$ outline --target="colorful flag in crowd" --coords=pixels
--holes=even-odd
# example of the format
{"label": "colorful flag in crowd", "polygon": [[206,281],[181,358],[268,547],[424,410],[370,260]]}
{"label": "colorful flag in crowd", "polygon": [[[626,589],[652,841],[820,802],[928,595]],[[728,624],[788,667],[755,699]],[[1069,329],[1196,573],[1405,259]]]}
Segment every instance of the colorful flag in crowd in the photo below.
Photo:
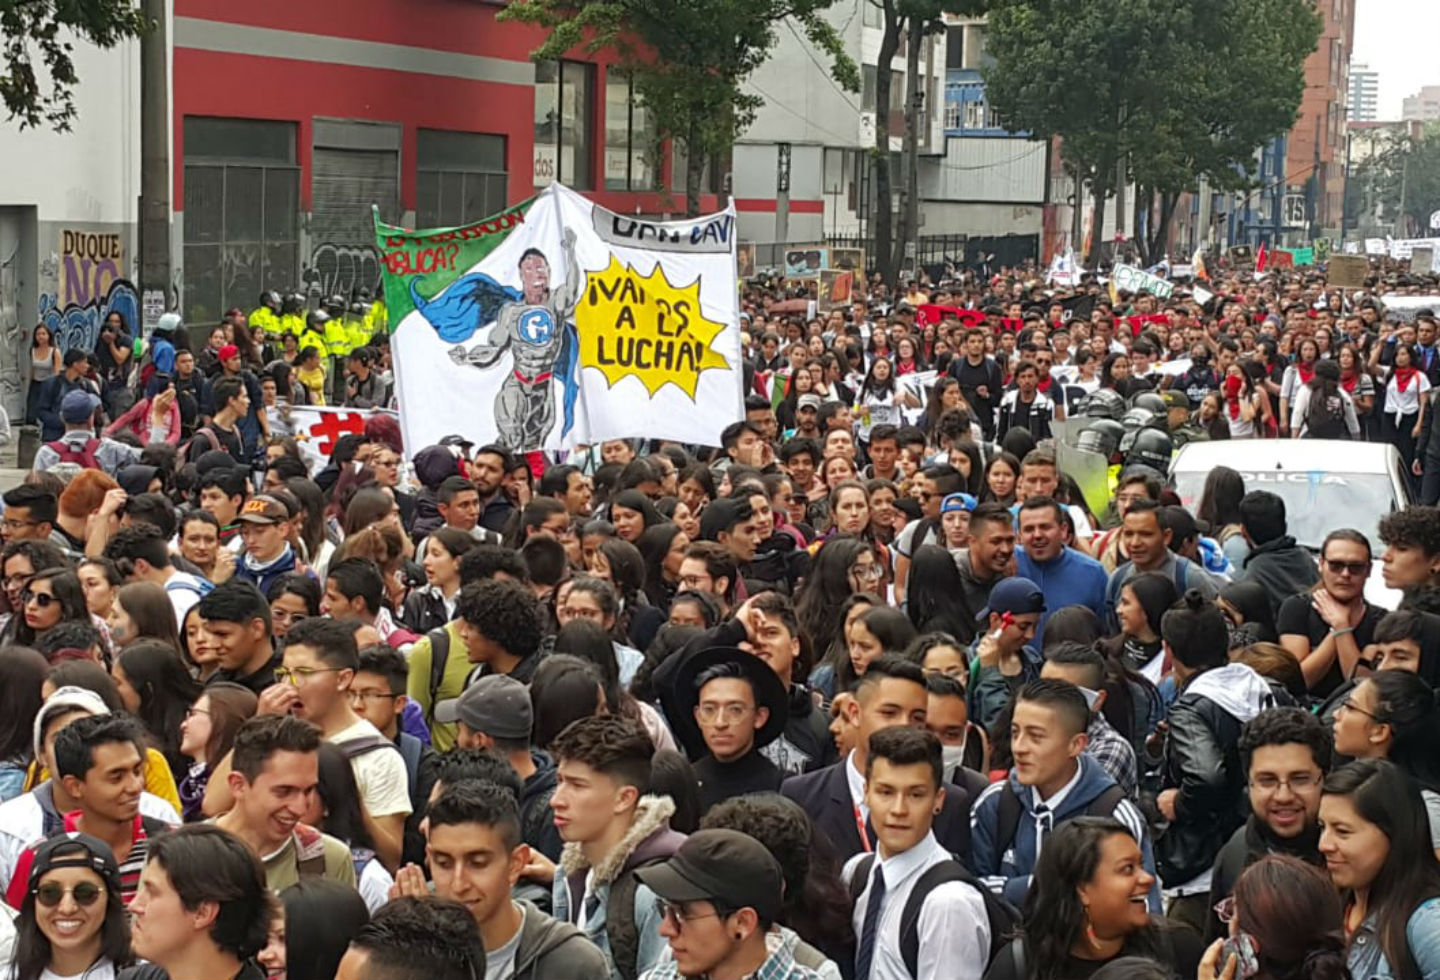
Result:
{"label": "colorful flag in crowd", "polygon": [[1255,271],[1258,273],[1266,270],[1268,259],[1267,244],[1261,241],[1256,257]]}
{"label": "colorful flag in crowd", "polygon": [[327,466],[338,439],[347,434],[363,434],[366,421],[375,414],[397,416],[396,412],[384,409],[339,408],[318,406],[293,406],[272,419],[272,432],[294,436],[312,475]]}
{"label": "colorful flag in crowd", "polygon": [[457,228],[410,231],[375,221],[390,320],[402,433],[407,447],[425,447],[454,432],[478,443],[499,442],[514,450],[561,449],[612,438],[647,437],[718,446],[721,429],[743,416],[734,209],[688,220],[661,223],[611,212],[556,183],[537,196],[488,219]]}

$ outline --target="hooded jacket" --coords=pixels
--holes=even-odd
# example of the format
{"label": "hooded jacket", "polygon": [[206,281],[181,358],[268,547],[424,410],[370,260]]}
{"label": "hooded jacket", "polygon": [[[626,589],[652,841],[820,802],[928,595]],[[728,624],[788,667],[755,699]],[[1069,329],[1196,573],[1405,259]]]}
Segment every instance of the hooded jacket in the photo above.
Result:
{"label": "hooded jacket", "polygon": [[1254,547],[1244,561],[1242,570],[1235,580],[1255,582],[1264,588],[1270,601],[1273,616],[1278,616],[1279,606],[1289,597],[1306,592],[1321,579],[1314,557],[1303,547],[1298,546],[1293,536],[1285,535]]}
{"label": "hooded jacket", "polygon": [[563,848],[563,843],[555,826],[550,803],[557,784],[557,774],[555,766],[548,754],[539,750],[531,749],[531,756],[537,770],[525,781],[521,791],[520,804],[522,839],[532,847],[540,851],[552,861],[558,860]]}
{"label": "hooded jacket", "polygon": [[576,927],[546,914],[529,901],[520,900],[525,917],[515,958],[514,980],[591,980],[604,976],[608,968],[605,955]]}
{"label": "hooded jacket", "polygon": [[[1013,767],[1005,781],[992,784],[977,800],[971,814],[972,870],[987,886],[1017,907],[1023,904],[1038,857],[1038,832],[1047,818],[1036,814],[1034,788],[1020,784]],[[1079,775],[1049,820],[1051,831],[1069,818],[1085,815],[1090,804],[1116,784],[1114,780],[1092,759],[1082,754],[1078,757]],[[1140,843],[1145,869],[1154,874],[1155,864],[1147,825],[1138,807],[1128,799],[1121,799],[1110,814],[1127,827]],[[1007,786],[1021,803],[1021,814],[1012,842],[1002,850],[997,839],[1000,799]],[[1159,882],[1151,891],[1150,902],[1153,911],[1160,912]]]}
{"label": "hooded jacket", "polygon": [[[647,795],[640,799],[630,830],[602,861],[591,867],[579,842],[565,843],[554,884],[553,905],[555,918],[578,926],[604,954],[613,980],[630,980],[621,976],[613,961],[607,929],[611,885],[624,873],[634,868],[672,856],[686,836],[670,829],[668,822],[676,807],[668,796]],[[655,907],[656,895],[645,885],[637,880],[631,912],[637,937],[636,974],[642,974],[658,963],[667,944],[659,931],[661,922]],[[586,891],[586,881],[593,870],[591,890],[597,902],[587,916],[583,907]]]}
{"label": "hooded jacket", "polygon": [[1237,746],[1243,725],[1277,701],[1269,683],[1245,663],[1231,663],[1202,672],[1190,680],[1170,709],[1162,786],[1179,790],[1175,803],[1176,818],[1156,841],[1156,864],[1167,887],[1179,887],[1208,872],[1222,846],[1243,820],[1240,802],[1246,777]]}

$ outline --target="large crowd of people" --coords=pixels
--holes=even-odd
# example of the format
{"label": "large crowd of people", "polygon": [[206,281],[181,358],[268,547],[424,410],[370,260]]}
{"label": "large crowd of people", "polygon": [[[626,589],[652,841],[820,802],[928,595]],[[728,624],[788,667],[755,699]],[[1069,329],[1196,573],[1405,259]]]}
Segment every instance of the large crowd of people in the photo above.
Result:
{"label": "large crowd of people", "polygon": [[[712,448],[627,438],[550,454],[455,436],[406,447],[393,413],[376,412],[317,466],[289,432],[295,405],[395,408],[383,304],[337,297],[315,310],[272,294],[210,329],[167,315],[146,342],[115,312],[92,350],[57,350],[43,325],[35,330],[29,415],[43,430],[33,467],[0,515],[0,976],[13,979],[628,980],[1035,980],[1045,978],[1440,980],[1440,509],[1440,441],[1430,441],[1440,369],[1433,312],[1400,319],[1380,294],[1429,294],[1434,283],[1377,265],[1367,290],[1331,289],[1320,269],[1256,275],[1219,264],[1211,281],[1181,284],[1168,299],[1109,293],[1097,276],[1057,288],[1032,268],[944,271],[894,289],[861,280],[852,306],[797,315],[793,285],[770,277],[741,283],[744,409]],[[1326,513],[1318,554],[1296,542],[1284,498],[1222,465],[1187,509],[1168,478],[1173,451],[1189,441],[1286,437],[1392,443],[1419,502],[1386,514]],[[1101,455],[1109,490],[1086,496],[1065,460]]]}

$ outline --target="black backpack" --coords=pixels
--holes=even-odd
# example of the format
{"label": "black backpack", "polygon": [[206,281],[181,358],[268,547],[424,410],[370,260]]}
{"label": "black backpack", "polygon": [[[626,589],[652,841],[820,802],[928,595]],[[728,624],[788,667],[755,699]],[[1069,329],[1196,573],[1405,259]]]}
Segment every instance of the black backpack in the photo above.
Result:
{"label": "black backpack", "polygon": [[431,726],[435,725],[435,714],[439,689],[445,675],[450,645],[450,638],[447,627],[443,626],[427,633],[431,650],[431,664],[429,682],[429,705],[426,715],[427,724]]}
{"label": "black backpack", "polygon": [[[918,976],[918,923],[926,899],[937,887],[950,882],[963,882],[972,886],[980,893],[984,901],[990,934],[987,965],[1003,950],[1020,931],[1021,914],[1008,902],[995,894],[969,872],[959,858],[952,856],[951,860],[941,861],[923,872],[912,888],[901,914],[900,933],[900,948],[906,968],[912,978]],[[862,858],[855,868],[849,885],[852,906],[864,892],[870,881],[875,859],[873,852]]]}
{"label": "black backpack", "polygon": [[[1023,811],[1022,803],[1007,780],[999,794],[996,823],[995,853],[1002,855],[1013,843]],[[1115,809],[1126,796],[1120,786],[1113,784],[1086,805],[1083,815],[1095,817],[1112,817]]]}
{"label": "black backpack", "polygon": [[1344,405],[1343,397],[1339,391],[1328,395],[1312,390],[1305,420],[1307,438],[1324,439],[1342,439],[1348,437],[1348,429],[1345,422]]}

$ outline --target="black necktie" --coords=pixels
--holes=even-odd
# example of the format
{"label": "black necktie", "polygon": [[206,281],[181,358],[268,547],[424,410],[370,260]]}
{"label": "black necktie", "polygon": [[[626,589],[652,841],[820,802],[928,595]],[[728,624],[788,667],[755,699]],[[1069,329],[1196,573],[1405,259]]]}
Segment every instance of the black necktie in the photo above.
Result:
{"label": "black necktie", "polygon": [[858,948],[856,964],[857,968],[856,973],[857,980],[869,980],[879,922],[886,890],[886,886],[883,872],[877,857],[876,865],[869,892],[866,911]]}

